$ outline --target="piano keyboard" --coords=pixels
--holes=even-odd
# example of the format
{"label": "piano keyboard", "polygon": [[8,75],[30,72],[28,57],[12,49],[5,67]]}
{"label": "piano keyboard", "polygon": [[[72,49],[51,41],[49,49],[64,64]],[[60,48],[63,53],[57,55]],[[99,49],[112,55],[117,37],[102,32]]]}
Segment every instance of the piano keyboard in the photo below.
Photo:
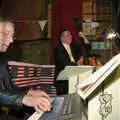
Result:
{"label": "piano keyboard", "polygon": [[53,107],[50,112],[44,112],[46,113],[40,112],[42,113],[36,113],[38,112],[32,113],[34,114],[27,119],[28,120],[70,120],[68,119],[73,120],[73,119],[78,120],[87,120],[87,108],[85,104],[84,104],[82,100],[79,96],[80,95],[74,94],[71,94],[67,95],[54,97],[56,98],[53,100],[52,107]]}
{"label": "piano keyboard", "polygon": [[43,114],[45,112],[41,112],[37,113],[39,112],[35,112],[26,120],[39,120],[39,119]]}
{"label": "piano keyboard", "polygon": [[[44,112],[40,111],[42,112],[35,112],[26,120],[40,120],[38,119],[42,117],[40,116],[42,116]],[[55,99],[55,97],[51,97],[52,101],[52,103]]]}
{"label": "piano keyboard", "polygon": [[57,113],[58,115],[61,111],[61,114],[62,118],[66,118],[67,116],[67,118],[74,115],[74,114],[71,110],[71,104],[72,106],[71,99],[71,95],[67,95],[69,96],[66,96],[66,100],[65,98],[60,96],[53,98],[52,99],[52,103],[53,109],[49,112],[45,112],[45,114],[43,115],[44,112],[36,113],[38,112],[32,113],[34,114],[27,119],[28,120],[40,120],[40,118],[45,118],[46,120],[50,119],[49,120],[51,119],[49,118],[54,119],[56,120],[58,117]]}

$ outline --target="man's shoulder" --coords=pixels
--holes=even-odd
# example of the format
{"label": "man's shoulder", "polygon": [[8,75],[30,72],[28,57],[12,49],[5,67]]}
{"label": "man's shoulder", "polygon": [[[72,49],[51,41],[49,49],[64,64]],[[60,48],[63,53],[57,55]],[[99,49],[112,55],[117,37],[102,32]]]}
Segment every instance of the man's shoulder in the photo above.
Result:
{"label": "man's shoulder", "polygon": [[80,47],[80,44],[73,42],[71,43],[71,47],[77,48],[75,47]]}
{"label": "man's shoulder", "polygon": [[59,49],[63,47],[62,43],[60,42],[59,42],[56,47],[55,49]]}

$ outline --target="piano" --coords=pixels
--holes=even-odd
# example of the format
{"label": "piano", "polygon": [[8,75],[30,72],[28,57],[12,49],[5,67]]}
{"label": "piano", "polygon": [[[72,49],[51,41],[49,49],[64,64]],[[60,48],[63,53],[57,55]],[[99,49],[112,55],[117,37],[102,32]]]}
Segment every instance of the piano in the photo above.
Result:
{"label": "piano", "polygon": [[[120,111],[120,103],[119,105],[120,98],[120,73],[120,54],[119,54],[115,56],[104,65],[91,75],[91,68],[90,70],[90,74],[88,71],[86,76],[80,75],[78,78],[78,74],[77,76],[79,81],[76,83],[78,83],[76,88],[77,88],[75,92],[71,94],[60,96],[55,97],[55,98],[53,102],[53,108],[51,111],[51,112],[42,113],[38,114],[41,116],[37,116],[37,118],[32,119],[32,118],[27,120],[99,120],[103,119],[110,120],[120,120],[119,109]],[[36,113],[32,114],[35,115],[34,118]],[[74,76],[75,78],[76,76],[76,75]],[[70,79],[72,77],[71,75]]]}
{"label": "piano", "polygon": [[81,98],[77,93],[76,88],[77,84],[78,84],[86,77],[91,76],[92,72],[93,74],[94,67],[92,66],[66,66],[66,68],[62,71],[58,77],[62,80],[66,79],[67,80],[69,81],[69,94],[60,96],[56,96],[54,99],[52,104],[53,108],[50,112],[42,113],[44,112],[38,113],[36,112],[32,115],[26,120],[87,120],[87,105],[86,101],[81,99]]}

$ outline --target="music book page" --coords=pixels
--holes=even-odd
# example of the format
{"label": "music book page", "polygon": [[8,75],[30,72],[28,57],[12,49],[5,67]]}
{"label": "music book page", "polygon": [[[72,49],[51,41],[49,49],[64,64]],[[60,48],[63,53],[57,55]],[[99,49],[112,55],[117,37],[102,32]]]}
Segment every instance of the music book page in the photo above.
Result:
{"label": "music book page", "polygon": [[111,72],[115,70],[120,63],[120,54],[119,54],[115,56],[111,59],[103,66],[95,72],[89,77],[77,86],[77,93],[84,99],[85,99],[99,86],[105,79],[106,78],[111,74]]}

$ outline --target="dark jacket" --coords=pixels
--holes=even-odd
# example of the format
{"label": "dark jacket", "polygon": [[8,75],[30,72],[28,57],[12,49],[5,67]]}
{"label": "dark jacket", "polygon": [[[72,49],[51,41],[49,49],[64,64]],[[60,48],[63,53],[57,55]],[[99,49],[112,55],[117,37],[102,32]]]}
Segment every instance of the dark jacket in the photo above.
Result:
{"label": "dark jacket", "polygon": [[69,66],[77,65],[77,63],[76,63],[79,59],[81,55],[81,50],[80,45],[76,44],[72,42],[71,45],[70,44],[72,54],[75,60],[75,62],[71,62],[71,61],[67,52],[65,48],[60,41],[55,49],[55,67],[56,65],[55,70],[55,80],[60,71],[62,71],[65,67],[66,66],[68,65]]}
{"label": "dark jacket", "polygon": [[7,62],[6,58],[5,53],[0,53],[0,105],[10,106],[14,108],[21,108],[22,106],[22,94],[24,93],[22,93],[13,87],[11,80],[11,78],[8,71],[7,66]]}

